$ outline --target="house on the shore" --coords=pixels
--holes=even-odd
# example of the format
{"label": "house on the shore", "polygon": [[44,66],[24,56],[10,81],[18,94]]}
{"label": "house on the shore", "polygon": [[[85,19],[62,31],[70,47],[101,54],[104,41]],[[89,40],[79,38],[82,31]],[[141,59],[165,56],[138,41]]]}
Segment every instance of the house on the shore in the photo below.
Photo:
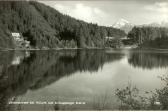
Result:
{"label": "house on the shore", "polygon": [[119,38],[115,37],[107,37],[104,39],[109,40],[119,39],[122,40],[127,40],[128,38],[126,36],[124,37]]}
{"label": "house on the shore", "polygon": [[20,33],[14,32],[13,31],[12,36],[14,36],[19,37],[20,35]]}
{"label": "house on the shore", "polygon": [[16,32],[12,33],[12,35],[13,39],[17,41],[21,41],[23,39],[20,34],[21,33],[17,33]]}
{"label": "house on the shore", "polygon": [[115,37],[105,37],[106,40],[111,40],[115,39]]}
{"label": "house on the shore", "polygon": [[16,48],[22,48],[20,49],[25,48],[30,48],[30,41],[25,40],[21,34],[17,32],[14,32],[10,34],[12,35]]}

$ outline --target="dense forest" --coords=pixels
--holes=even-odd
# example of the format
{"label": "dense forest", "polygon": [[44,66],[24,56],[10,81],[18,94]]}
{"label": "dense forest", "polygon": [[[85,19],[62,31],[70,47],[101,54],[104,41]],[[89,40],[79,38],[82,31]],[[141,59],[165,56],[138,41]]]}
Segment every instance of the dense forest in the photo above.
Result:
{"label": "dense forest", "polygon": [[132,42],[132,43],[136,44],[140,47],[145,48],[143,47],[150,48],[168,48],[168,28],[160,27],[135,27],[128,33],[128,37]]}
{"label": "dense forest", "polygon": [[104,47],[105,41],[105,36],[122,37],[126,35],[123,31],[111,27],[99,26],[97,24],[87,23],[83,21],[79,20],[78,20],[67,15],[64,15],[59,12],[53,8],[52,8],[41,3],[40,3],[33,1],[0,1],[0,29],[1,27],[0,34],[0,47],[2,48],[6,47],[7,48],[11,48],[15,47],[13,43],[11,42],[13,41],[11,35],[12,32],[16,32],[21,33],[25,40],[26,40],[30,41],[30,45],[35,48],[41,48],[45,47],[50,48],[77,48],[75,47],[82,48],[98,47],[100,48]]}

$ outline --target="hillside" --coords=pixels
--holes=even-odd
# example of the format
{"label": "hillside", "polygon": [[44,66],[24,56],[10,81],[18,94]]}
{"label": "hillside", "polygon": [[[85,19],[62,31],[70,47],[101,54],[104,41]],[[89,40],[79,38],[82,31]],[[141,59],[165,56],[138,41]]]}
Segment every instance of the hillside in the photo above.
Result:
{"label": "hillside", "polygon": [[160,27],[134,27],[128,34],[128,38],[133,42],[131,43],[137,44],[139,47],[144,48],[156,48],[167,49],[168,47],[168,43],[167,45],[168,39],[168,28]]}
{"label": "hillside", "polygon": [[83,21],[62,14],[56,10],[50,7],[40,3],[32,1],[0,1],[0,29],[1,27],[0,34],[0,47],[3,48],[11,48],[15,47],[15,44],[13,44],[13,40],[11,34],[12,32],[16,32],[21,33],[25,40],[26,40],[30,41],[30,45],[35,48],[41,48],[45,47],[50,48],[67,48],[65,47],[72,48],[76,48],[74,47],[82,48],[99,47],[104,47],[105,39],[106,36],[112,36],[116,37],[121,36],[125,36],[124,32],[118,29],[108,27],[100,26],[96,24],[87,23]]}

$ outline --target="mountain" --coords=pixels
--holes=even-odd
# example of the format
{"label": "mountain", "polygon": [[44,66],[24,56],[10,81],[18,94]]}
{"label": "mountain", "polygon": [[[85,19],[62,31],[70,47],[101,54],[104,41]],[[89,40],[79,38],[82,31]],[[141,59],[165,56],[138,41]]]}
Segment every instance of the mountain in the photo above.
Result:
{"label": "mountain", "polygon": [[132,29],[134,25],[132,24],[128,21],[124,19],[121,19],[119,20],[115,23],[114,23],[112,27],[123,30],[124,31],[127,33]]}
{"label": "mountain", "polygon": [[11,33],[15,32],[19,33],[23,36],[24,40],[29,41],[31,46],[34,48],[78,48],[84,48],[97,47],[101,48],[105,46],[104,41],[105,37],[110,36],[125,36],[125,34],[123,30],[117,29],[111,27],[99,26],[96,24],[88,23],[81,20],[78,20],[67,15],[65,15],[50,7],[38,2],[32,1],[0,1],[0,48],[15,48],[17,44],[15,44],[12,36]]}

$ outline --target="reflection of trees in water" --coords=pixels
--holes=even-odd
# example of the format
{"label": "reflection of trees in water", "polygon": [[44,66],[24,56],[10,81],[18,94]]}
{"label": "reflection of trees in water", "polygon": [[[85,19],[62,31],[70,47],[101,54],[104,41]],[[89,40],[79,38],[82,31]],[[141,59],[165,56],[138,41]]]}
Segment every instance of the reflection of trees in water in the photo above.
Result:
{"label": "reflection of trees in water", "polygon": [[161,79],[165,84],[165,86],[164,87],[160,89],[156,89],[156,91],[155,92],[149,91],[151,92],[144,92],[144,94],[143,95],[137,87],[133,87],[130,83],[126,88],[122,89],[117,89],[116,91],[116,95],[120,101],[121,102],[121,106],[120,104],[119,109],[130,110],[130,109],[137,110],[141,109],[144,110],[154,110],[158,109],[167,110],[168,108],[168,77],[161,77]]}
{"label": "reflection of trees in water", "polygon": [[1,53],[0,51],[0,67],[6,66],[11,63],[12,59],[13,59],[14,53],[13,51],[8,51],[10,52],[6,51],[2,51]]}
{"label": "reflection of trees in water", "polygon": [[130,58],[129,56],[128,62],[135,67],[140,67],[146,69],[159,68],[163,67],[167,67],[168,65],[168,53],[154,53],[148,52],[150,53],[146,52],[142,52],[140,51],[138,52],[134,52],[130,53]]}
{"label": "reflection of trees in water", "polygon": [[89,72],[97,71],[106,62],[112,61],[120,59],[124,55],[118,54],[111,55],[107,54],[106,54],[104,50],[77,50],[65,51],[61,50],[63,51],[32,51],[29,57],[23,59],[20,63],[16,65],[12,65],[11,63],[14,53],[15,52],[8,52],[0,55],[0,58],[2,62],[0,65],[1,69],[0,80],[0,109],[4,110],[7,105],[8,98],[26,93],[27,89],[36,89],[41,88],[54,82],[65,76],[68,76],[72,74],[77,71],[91,71]]}

